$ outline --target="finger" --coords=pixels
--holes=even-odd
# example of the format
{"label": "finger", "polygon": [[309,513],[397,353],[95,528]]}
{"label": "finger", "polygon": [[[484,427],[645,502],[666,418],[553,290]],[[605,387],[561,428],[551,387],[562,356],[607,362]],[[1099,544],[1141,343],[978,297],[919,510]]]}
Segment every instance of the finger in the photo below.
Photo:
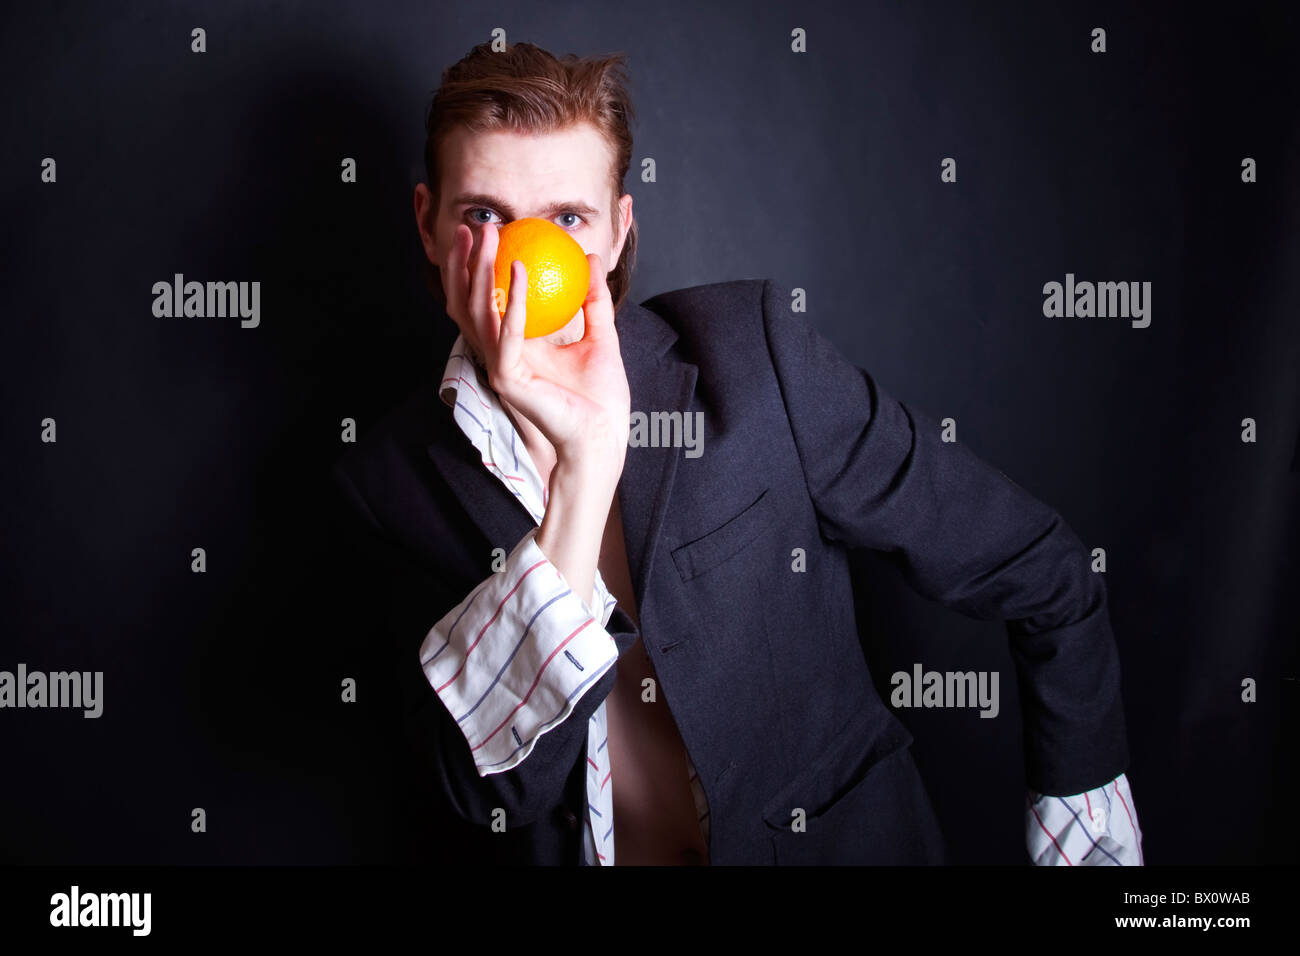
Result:
{"label": "finger", "polygon": [[443,272],[443,281],[447,315],[455,322],[467,341],[477,348],[477,336],[469,319],[467,298],[469,285],[468,260],[473,242],[473,235],[468,226],[461,224],[456,228]]}
{"label": "finger", "polygon": [[599,254],[589,253],[587,257],[590,272],[588,291],[582,306],[584,317],[584,337],[614,334],[614,312],[611,297],[606,280],[604,267]]}
{"label": "finger", "polygon": [[493,297],[495,257],[498,244],[497,227],[495,223],[487,223],[480,229],[474,257],[469,269],[470,287],[468,299],[470,319],[484,349],[484,357],[490,366],[494,359],[500,332],[501,317],[495,306]]}
{"label": "finger", "polygon": [[527,282],[526,268],[520,260],[512,260],[510,267],[510,284],[508,301],[498,341],[498,369],[506,376],[508,381],[513,379],[522,357],[526,316]]}
{"label": "finger", "polygon": [[448,304],[448,312],[451,317],[457,318],[456,312],[460,312],[463,308],[469,284],[467,266],[468,258],[473,240],[472,232],[463,223],[456,227],[449,251],[446,267],[443,271],[443,281],[444,291]]}

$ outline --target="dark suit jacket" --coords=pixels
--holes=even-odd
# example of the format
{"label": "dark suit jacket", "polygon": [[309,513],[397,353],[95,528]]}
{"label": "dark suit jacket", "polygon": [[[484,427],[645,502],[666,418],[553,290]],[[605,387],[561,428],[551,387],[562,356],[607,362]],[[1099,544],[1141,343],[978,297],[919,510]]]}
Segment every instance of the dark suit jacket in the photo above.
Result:
{"label": "dark suit jacket", "polygon": [[[769,281],[741,280],[674,291],[619,309],[616,321],[634,411],[704,412],[704,454],[687,459],[682,448],[629,447],[618,491],[644,644],[709,801],[712,864],[942,862],[943,841],[910,752],[911,736],[875,693],[856,629],[848,550],[862,547],[886,552],[917,591],[973,617],[1006,619],[1021,691],[1027,784],[1049,795],[1069,795],[1102,785],[1126,769],[1128,759],[1116,654],[1101,577],[1090,571],[1088,551],[1059,515],[958,443],[941,442],[939,425],[896,401],[791,310],[789,291]],[[337,485],[385,551],[384,593],[367,597],[392,641],[410,740],[452,810],[485,830],[494,808],[504,808],[508,832],[489,838],[528,862],[580,864],[587,720],[614,685],[613,668],[587,691],[568,720],[541,736],[532,754],[512,771],[479,778],[465,739],[423,676],[417,652],[427,631],[490,573],[493,548],[512,549],[533,523],[522,506],[488,470],[437,395],[441,356],[427,383],[364,434],[334,468]],[[616,607],[607,629],[623,652],[639,635],[627,613]],[[790,829],[796,807],[806,812],[806,833]],[[806,573],[791,570],[796,547],[806,552]]]}

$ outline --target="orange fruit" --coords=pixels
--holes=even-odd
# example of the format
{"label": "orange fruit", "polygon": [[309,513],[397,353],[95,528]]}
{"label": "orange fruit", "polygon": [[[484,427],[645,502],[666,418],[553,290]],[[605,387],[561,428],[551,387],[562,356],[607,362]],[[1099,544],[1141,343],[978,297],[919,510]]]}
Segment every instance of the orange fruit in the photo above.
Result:
{"label": "orange fruit", "polygon": [[516,258],[524,264],[527,275],[525,338],[548,335],[564,327],[577,313],[586,297],[590,280],[588,260],[582,246],[564,229],[550,221],[537,218],[524,218],[512,221],[499,228],[494,273],[495,288],[505,291],[498,299],[500,316],[504,318],[510,287],[510,264]]}

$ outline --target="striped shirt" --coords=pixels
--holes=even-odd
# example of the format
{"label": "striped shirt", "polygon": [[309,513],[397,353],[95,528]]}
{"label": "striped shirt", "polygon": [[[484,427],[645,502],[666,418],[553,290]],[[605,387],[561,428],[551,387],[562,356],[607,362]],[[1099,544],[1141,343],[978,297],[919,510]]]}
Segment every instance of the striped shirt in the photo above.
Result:
{"label": "striped shirt", "polygon": [[[529,756],[539,736],[568,718],[582,694],[618,661],[618,647],[605,628],[617,602],[596,570],[593,609],[573,591],[535,543],[536,527],[520,540],[496,571],[433,627],[419,649],[423,672],[466,736],[480,775],[510,770]],[[438,392],[488,468],[520,501],[539,527],[549,493],[507,414],[467,354],[463,336],[458,336],[447,362]],[[590,865],[615,864],[613,813],[613,773],[607,749],[606,708],[603,701],[590,718],[587,736],[585,858]],[[706,846],[709,834],[708,803],[688,754],[682,772],[688,778]]]}
{"label": "striped shirt", "polygon": [[[618,661],[618,648],[605,628],[617,602],[596,570],[592,608],[572,590],[535,543],[536,527],[528,532],[486,579],[430,629],[419,650],[424,674],[465,735],[480,775],[508,771],[528,757],[539,737],[569,717],[581,695]],[[1031,859],[1038,865],[1139,865],[1141,833],[1127,780],[1123,774],[1103,787],[1070,797],[1027,796],[1026,839]],[[468,355],[463,335],[456,337],[438,391],[460,428],[478,451],[486,469],[520,500],[539,528],[549,493],[507,413]],[[585,860],[591,865],[614,865],[613,776],[607,751],[606,709],[603,701],[589,719],[586,746]],[[706,846],[709,838],[709,807],[689,754],[685,766]]]}

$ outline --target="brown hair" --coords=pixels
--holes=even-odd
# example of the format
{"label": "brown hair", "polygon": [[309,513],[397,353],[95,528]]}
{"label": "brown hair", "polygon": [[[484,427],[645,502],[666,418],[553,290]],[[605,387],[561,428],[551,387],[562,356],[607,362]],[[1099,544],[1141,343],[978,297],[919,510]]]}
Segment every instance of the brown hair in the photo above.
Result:
{"label": "brown hair", "polygon": [[[458,127],[474,132],[509,130],[535,134],[552,132],[578,122],[590,122],[610,147],[613,226],[617,235],[620,212],[618,201],[631,160],[632,144],[630,125],[633,114],[622,53],[580,59],[572,53],[559,58],[530,43],[509,44],[504,51],[494,53],[487,42],[475,46],[464,58],[444,71],[426,118],[425,171],[434,199],[431,215],[437,216],[440,186],[439,147],[449,132]],[[618,263],[607,279],[615,311],[628,295],[637,242],[637,225],[633,218]],[[425,259],[425,283],[434,297],[444,304],[437,267]]]}

